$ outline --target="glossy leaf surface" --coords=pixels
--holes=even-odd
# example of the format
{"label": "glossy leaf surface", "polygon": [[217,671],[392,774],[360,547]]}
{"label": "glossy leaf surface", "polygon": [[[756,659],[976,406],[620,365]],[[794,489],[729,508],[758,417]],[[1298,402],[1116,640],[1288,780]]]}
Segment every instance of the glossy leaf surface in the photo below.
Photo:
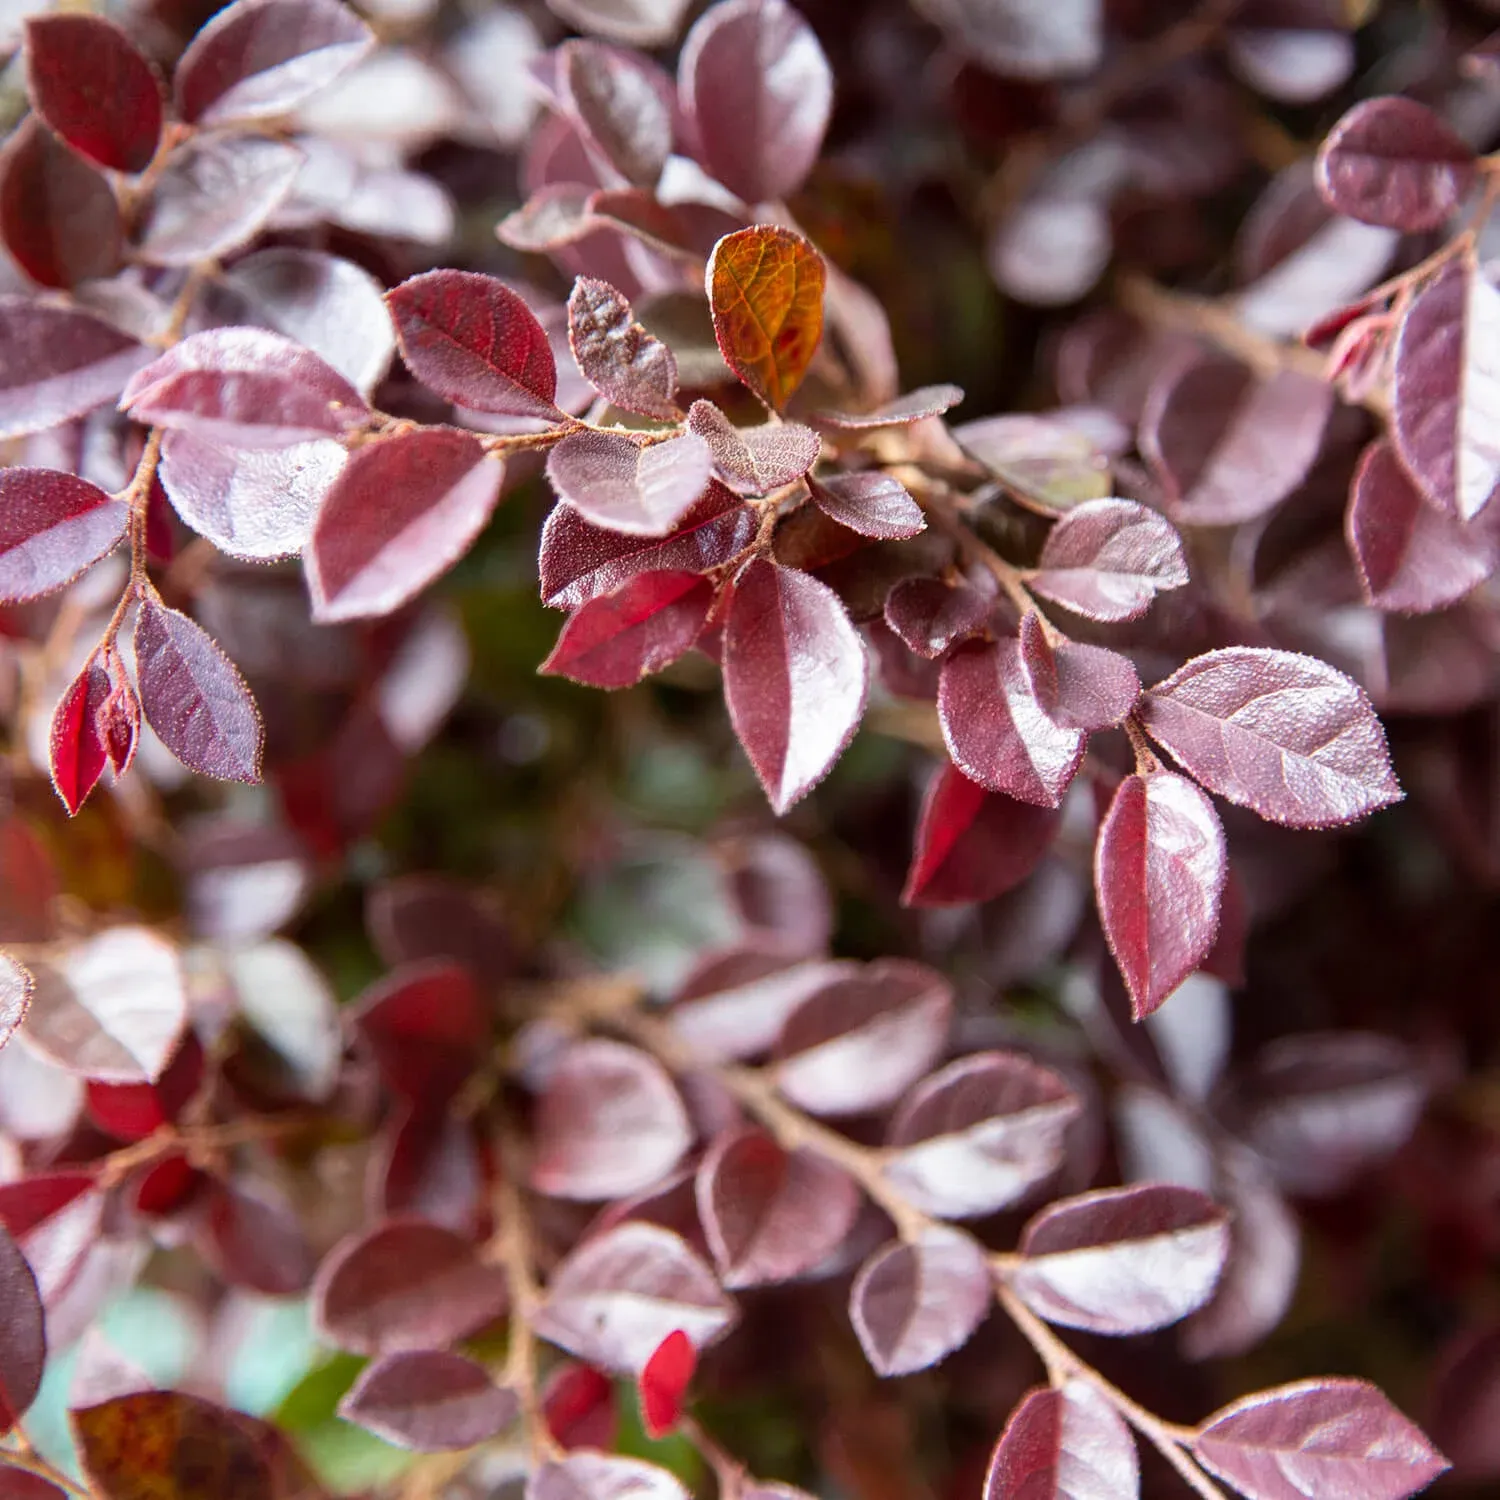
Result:
{"label": "glossy leaf surface", "polygon": [[416,1350],[387,1354],[368,1365],[339,1404],[340,1415],[400,1447],[427,1453],[467,1448],[491,1438],[514,1421],[520,1409],[515,1393],[494,1384],[481,1365],[457,1353],[438,1350]]}
{"label": "glossy leaf surface", "polygon": [[1145,613],[1158,593],[1180,587],[1189,580],[1180,537],[1167,519],[1131,501],[1104,499],[1081,504],[1060,519],[1049,534],[1029,586],[1039,594],[1087,618],[1100,621],[1130,620]]}
{"label": "glossy leaf surface", "polygon": [[1084,1380],[1070,1380],[1059,1388],[1039,1388],[1029,1393],[1013,1412],[991,1458],[985,1484],[985,1500],[1129,1500],[1140,1493],[1139,1468],[1133,1435],[1120,1417]]}

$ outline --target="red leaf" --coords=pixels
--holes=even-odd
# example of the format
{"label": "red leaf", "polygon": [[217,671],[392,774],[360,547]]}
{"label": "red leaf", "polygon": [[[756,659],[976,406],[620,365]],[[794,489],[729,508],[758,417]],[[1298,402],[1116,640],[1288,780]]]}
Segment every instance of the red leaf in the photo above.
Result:
{"label": "red leaf", "polygon": [[20,1179],[0,1186],[0,1222],[18,1242],[33,1273],[45,1307],[53,1307],[74,1281],[91,1249],[99,1239],[105,1196],[97,1190],[90,1172],[64,1171]]}
{"label": "red leaf", "polygon": [[66,691],[54,710],[49,737],[50,770],[54,786],[71,815],[76,815],[102,774],[108,759],[108,753],[98,725],[98,714],[110,691],[109,676],[93,657]]}
{"label": "red leaf", "polygon": [[918,822],[912,858],[901,900],[904,906],[931,907],[987,901],[1022,883],[1031,873],[1057,836],[1060,813],[987,791],[946,761],[930,780]]}
{"label": "red leaf", "polygon": [[552,1438],[565,1450],[587,1448],[608,1451],[614,1447],[618,1423],[614,1385],[606,1376],[589,1365],[565,1361],[550,1376],[541,1396],[542,1414]]}
{"label": "red leaf", "polygon": [[74,475],[48,469],[8,468],[0,471],[0,601],[11,603],[42,597],[66,586],[120,543],[129,521],[129,507],[92,484]]}
{"label": "red leaf", "polygon": [[644,189],[654,188],[671,151],[673,134],[672,105],[667,89],[660,87],[643,57],[585,39],[565,42],[556,54],[557,89],[562,103],[578,128],[591,157],[602,169],[604,182],[621,179]]}
{"label": "red leaf", "polygon": [[669,422],[681,416],[676,401],[678,374],[675,360],[669,348],[639,325],[626,298],[606,282],[581,276],[576,280],[568,305],[569,342],[580,371],[599,392],[618,407]]}
{"label": "red leaf", "polygon": [[679,570],[642,573],[627,581],[614,593],[592,599],[569,617],[551,654],[538,670],[543,674],[561,675],[602,688],[627,688],[678,659],[691,647],[703,628],[714,598],[713,584],[700,575]]}
{"label": "red leaf", "polygon": [[1359,1380],[1326,1378],[1301,1382],[1255,1393],[1222,1409],[1203,1424],[1192,1442],[1193,1451],[1206,1467],[1252,1500],[1301,1500],[1308,1495],[1357,1494],[1361,1500],[1400,1500],[1426,1487],[1450,1465],[1376,1387]]}
{"label": "red leaf", "polygon": [[1213,946],[1228,867],[1223,830],[1208,798],[1189,780],[1171,773],[1157,772],[1123,779],[1101,824],[1095,854],[1095,883],[1101,922],[1131,997],[1136,1020],[1156,1009],[1204,960]]}
{"label": "red leaf", "polygon": [[260,780],[264,733],[259,711],[244,679],[203,628],[180,612],[167,608],[153,593],[142,602],[135,627],[136,674],[144,717],[169,751],[190,769],[218,779],[254,783]]}
{"label": "red leaf", "polygon": [[555,403],[557,380],[554,356],[545,331],[523,299],[498,279],[476,273],[442,270],[415,276],[386,294],[404,359],[416,378],[442,397],[478,411],[547,420],[562,418]]}
{"label": "red leaf", "polygon": [[863,712],[868,684],[868,665],[861,642],[836,595],[826,585],[797,570],[781,568],[757,558],[737,577],[725,628],[723,659],[725,694],[734,728],[777,815],[785,812],[823,778],[852,738]]}
{"label": "red leaf", "polygon": [[1365,222],[1412,233],[1439,228],[1458,208],[1476,178],[1475,154],[1468,144],[1429,108],[1411,99],[1388,96],[1362,101],[1343,116],[1322,143],[1317,156],[1317,186],[1333,209]]}
{"label": "red leaf", "polygon": [[374,43],[373,35],[352,9],[335,0],[240,0],[222,10],[197,34],[177,65],[174,81],[178,112],[186,122],[206,125],[279,116],[288,112],[358,62]]}
{"label": "red leaf", "polygon": [[1132,501],[1104,499],[1084,503],[1063,516],[1050,532],[1029,585],[1036,593],[1091,620],[1120,622],[1145,615],[1158,592],[1178,588],[1189,581],[1180,535],[1164,517]]}
{"label": "red leaf", "polygon": [[983,1500],[1133,1500],[1140,1493],[1138,1461],[1133,1436],[1122,1419],[1085,1380],[1070,1380],[1059,1388],[1038,1388],[1029,1393],[1013,1412],[992,1455],[985,1483]]}
{"label": "red leaf", "polygon": [[668,1015],[668,1022],[702,1062],[717,1062],[746,1058],[771,1051],[786,1019],[799,1004],[835,979],[858,973],[854,964],[834,962],[790,963],[785,956],[738,950],[711,958],[688,979]]}
{"label": "red leaf", "polygon": [[912,577],[899,581],[886,597],[883,615],[887,624],[912,652],[926,659],[935,660],[943,656],[957,640],[980,631],[988,622],[994,606],[993,593],[968,583],[951,586],[939,578]]}
{"label": "red leaf", "polygon": [[624,434],[586,430],[570,434],[553,448],[547,461],[547,476],[560,498],[570,503],[587,521],[613,531],[653,537],[668,535],[703,496],[712,476],[712,456],[706,444],[695,433],[686,432],[659,443],[643,445]]}
{"label": "red leaf", "polygon": [[762,496],[804,477],[819,459],[822,439],[811,429],[796,423],[774,423],[738,429],[713,402],[701,399],[693,402],[688,413],[688,427],[709,445],[719,477],[739,494]]}
{"label": "red leaf", "polygon": [[673,1330],[652,1354],[638,1376],[638,1388],[643,1422],[647,1435],[653,1439],[660,1439],[675,1429],[682,1412],[683,1399],[697,1364],[696,1348],[682,1330]]}
{"label": "red leaf", "polygon": [[0,1434],[10,1431],[30,1406],[40,1386],[46,1355],[44,1314],[35,1276],[11,1235],[0,1226],[0,1325],[6,1332],[0,1344]]}
{"label": "red leaf", "polygon": [[817,507],[833,520],[862,535],[882,539],[905,539],[924,531],[926,522],[920,507],[900,483],[884,473],[873,471],[810,481],[811,496]]}
{"label": "red leaf", "polygon": [[468,550],[493,513],[504,472],[500,459],[488,455],[478,437],[449,428],[429,427],[374,441],[355,451],[322,502],[304,560],[316,619],[326,622],[382,616],[395,611],[448,569]]}
{"label": "red leaf", "polygon": [[101,16],[82,14],[53,14],[28,17],[25,28],[28,88],[37,113],[68,145],[98,166],[134,174],[143,171],[155,154],[163,120],[161,86],[151,65],[121,28]]}
{"label": "red leaf", "polygon": [[1051,721],[1062,728],[1090,732],[1118,725],[1128,716],[1140,697],[1140,682],[1133,664],[1124,656],[1104,648],[1085,645],[1062,639],[1054,646],[1048,639],[1038,613],[1032,608],[1021,620],[1019,634],[1020,660],[1038,703]]}
{"label": "red leaf", "polygon": [[202,1081],[204,1069],[204,1051],[195,1034],[190,1030],[185,1032],[171,1060],[156,1083],[110,1083],[91,1078],[87,1084],[87,1109],[90,1117],[100,1128],[124,1141],[142,1140],[163,1125],[177,1118]]}
{"label": "red leaf", "polygon": [[1138,712],[1147,729],[1205,788],[1274,822],[1296,827],[1324,827],[1350,822],[1402,798],[1391,767],[1382,730],[1364,693],[1354,682],[1324,663],[1295,653],[1234,646],[1198,656],[1144,695]]}
{"label": "red leaf", "polygon": [[412,875],[382,882],[370,889],[365,908],[365,923],[371,944],[383,962],[390,967],[432,959],[449,960],[466,968],[477,982],[488,984],[511,969],[513,942],[503,920],[488,900],[459,880],[437,875]]}
{"label": "red leaf", "polygon": [[339,1403],[338,1414],[398,1446],[423,1452],[439,1452],[472,1447],[496,1435],[516,1420],[521,1406],[514,1392],[495,1385],[482,1366],[461,1355],[439,1349],[388,1353],[367,1366]]}
{"label": "red leaf", "polygon": [[445,1102],[475,1068],[489,1030],[488,1016],[472,972],[457,964],[437,959],[404,965],[363,993],[354,1004],[354,1020],[370,1043],[386,1086],[403,1098],[422,1106]]}
{"label": "red leaf", "polygon": [[0,953],[0,1049],[6,1045],[28,1013],[33,991],[33,978],[25,968],[7,955]]}
{"label": "red leaf", "polygon": [[243,1287],[266,1296],[286,1298],[307,1290],[317,1263],[293,1204],[279,1197],[272,1197],[265,1188],[253,1192],[231,1184],[216,1182],[210,1188],[199,1244],[204,1257],[228,1285]]}
{"label": "red leaf", "polygon": [[97,729],[113,773],[117,780],[127,772],[133,762],[139,742],[142,715],[140,703],[126,676],[120,658],[112,652],[108,656],[111,687],[98,710]]}

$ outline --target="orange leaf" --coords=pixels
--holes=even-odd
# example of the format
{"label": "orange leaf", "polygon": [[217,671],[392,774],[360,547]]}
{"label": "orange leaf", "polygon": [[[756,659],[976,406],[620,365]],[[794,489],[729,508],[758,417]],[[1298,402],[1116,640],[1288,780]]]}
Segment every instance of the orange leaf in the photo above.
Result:
{"label": "orange leaf", "polygon": [[719,240],[708,262],[706,279],[716,338],[726,362],[753,393],[773,410],[782,410],[803,379],[822,334],[825,269],[822,257],[804,237],[783,228],[761,225],[738,231]]}

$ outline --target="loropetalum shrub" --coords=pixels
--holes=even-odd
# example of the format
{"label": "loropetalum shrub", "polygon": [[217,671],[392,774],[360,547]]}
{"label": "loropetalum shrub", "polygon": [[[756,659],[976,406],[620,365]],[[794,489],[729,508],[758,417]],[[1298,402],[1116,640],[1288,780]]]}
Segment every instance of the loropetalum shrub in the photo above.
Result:
{"label": "loropetalum shrub", "polygon": [[[0,162],[0,591],[17,809],[46,774],[79,819],[79,853],[19,813],[7,823],[0,997],[0,1495],[106,1497],[319,1494],[361,1486],[298,1429],[236,1404],[223,1318],[203,1360],[163,1378],[100,1333],[100,1317],[129,1286],[171,1287],[207,1317],[264,1298],[308,1298],[339,1416],[403,1450],[402,1494],[481,1493],[523,1477],[530,1498],[676,1496],[709,1473],[721,1494],[784,1498],[822,1480],[740,1451],[720,1417],[757,1381],[791,1380],[847,1407],[850,1336],[881,1377],[924,1371],[963,1351],[980,1386],[995,1339],[1027,1344],[1045,1380],[980,1390],[987,1465],[967,1477],[990,1500],[1178,1494],[1392,1499],[1417,1492],[1448,1466],[1418,1428],[1361,1379],[1294,1379],[1168,1421],[1101,1340],[1180,1325],[1174,1359],[1243,1353],[1280,1321],[1298,1283],[1298,1224],[1283,1195],[1329,1199],[1399,1150],[1435,1076],[1411,1046],[1369,1030],[1303,1030],[1228,1069],[1230,996],[1274,871],[1246,874],[1255,820],[1326,831],[1403,797],[1377,712],[1451,715],[1490,700],[1500,479],[1500,298],[1486,260],[1500,168],[1473,145],[1495,121],[1498,43],[1469,46],[1468,18],[1431,40],[1407,85],[1415,97],[1364,97],[1293,151],[1316,101],[1370,91],[1353,81],[1374,6],[1211,2],[1174,7],[927,0],[916,7],[833,8],[824,35],[852,28],[849,86],[942,75],[970,152],[996,168],[973,194],[983,262],[1017,304],[1060,309],[1037,340],[1019,317],[990,359],[1044,371],[992,416],[951,383],[908,390],[819,153],[843,87],[813,27],[783,0],[560,0],[460,18],[335,0],[240,0],[212,16],[56,11],[25,19],[12,80],[25,78]],[[728,720],[775,816],[807,800],[869,721],[937,756],[921,803],[901,901],[993,914],[985,995],[956,983],[965,931],[940,912],[920,953],[833,957],[834,904],[816,862],[780,832],[721,830],[657,899],[699,921],[671,960],[606,973],[482,895],[435,874],[387,877],[371,841],[459,697],[471,641],[429,589],[491,529],[498,503],[546,486],[542,600],[561,614],[542,672],[608,691],[657,675],[696,698],[717,663]],[[361,866],[370,944],[390,970],[344,1006],[302,947],[274,934]],[[1248,168],[1233,111],[1255,96],[1277,170],[1217,261],[1216,229]],[[71,1431],[78,1465],[26,1433],[44,1372],[72,1358]],[[472,224],[500,158],[475,133],[520,148],[519,189],[494,238]],[[179,828],[168,813],[208,794],[179,769],[269,793]],[[992,986],[1024,982],[1055,1002],[1044,1030],[996,1020]],[[111,873],[120,841],[164,867],[133,885]],[[629,925],[665,921],[633,865]],[[873,1492],[879,1459],[844,1456],[842,1484]],[[592,881],[621,852],[576,851],[574,875]],[[1094,916],[1081,915],[1073,870],[1091,868]],[[1473,833],[1467,857],[1494,870],[1493,837]]]}

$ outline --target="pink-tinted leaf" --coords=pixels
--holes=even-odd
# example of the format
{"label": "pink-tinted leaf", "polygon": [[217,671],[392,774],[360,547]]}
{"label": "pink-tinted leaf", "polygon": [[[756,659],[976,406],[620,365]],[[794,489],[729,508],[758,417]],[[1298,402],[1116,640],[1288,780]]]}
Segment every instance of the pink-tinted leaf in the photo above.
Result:
{"label": "pink-tinted leaf", "polygon": [[53,1307],[64,1295],[99,1238],[105,1196],[97,1190],[91,1172],[64,1171],[23,1178],[0,1186],[0,1223],[19,1244],[34,1275],[45,1308]]}
{"label": "pink-tinted leaf", "polygon": [[1048,516],[1068,510],[1081,503],[1110,495],[1110,461],[1088,434],[1053,418],[1016,413],[967,423],[955,429],[953,436],[974,458],[1005,484],[1022,503]]}
{"label": "pink-tinted leaf", "polygon": [[150,265],[183,266],[225,255],[243,245],[262,229],[290,193],[305,163],[303,151],[285,140],[238,134],[206,135],[190,138],[172,152],[162,173],[153,184],[141,212],[136,233],[137,254]]}
{"label": "pink-tinted leaf", "polygon": [[777,1042],[775,1075],[778,1089],[795,1104],[817,1115],[840,1116],[888,1107],[934,1063],[946,1041],[952,1009],[952,990],[942,975],[923,965],[893,958],[869,964],[856,974],[837,978],[803,1001],[787,1018]]}
{"label": "pink-tinted leaf", "polygon": [[34,986],[32,974],[8,955],[0,953],[0,1049],[7,1044],[28,1013]]}
{"label": "pink-tinted leaf", "polygon": [[365,922],[370,941],[383,962],[390,966],[441,958],[462,965],[478,980],[491,981],[511,969],[512,940],[502,919],[490,902],[459,880],[437,875],[414,875],[383,882],[371,890],[365,907]]}
{"label": "pink-tinted leaf", "polygon": [[415,1219],[394,1220],[337,1245],[320,1268],[313,1292],[313,1312],[320,1334],[339,1347],[370,1356],[415,1349],[439,1349],[479,1331],[506,1311],[506,1277],[499,1267],[483,1263],[469,1242],[447,1229]]}
{"label": "pink-tinted leaf", "polygon": [[1386,440],[1378,440],[1365,449],[1352,481],[1345,530],[1367,599],[1380,609],[1412,613],[1426,613],[1453,605],[1489,577],[1500,563],[1500,537],[1489,523],[1466,525],[1428,505]]}
{"label": "pink-tinted leaf", "polygon": [[547,420],[558,419],[556,362],[545,331],[523,299],[495,277],[443,269],[414,277],[386,294],[404,359],[414,375],[437,394],[476,411]]}
{"label": "pink-tinted leaf", "polygon": [[667,1016],[668,1022],[701,1061],[718,1062],[748,1058],[770,1052],[785,1020],[803,1001],[835,979],[857,973],[853,964],[822,961],[792,964],[783,956],[754,951],[740,951],[713,958],[689,979]]}
{"label": "pink-tinted leaf", "polygon": [[821,441],[813,430],[797,423],[775,423],[737,429],[717,406],[706,400],[694,401],[689,412],[689,428],[708,444],[721,480],[739,493],[747,495],[766,495],[805,476],[820,457]]}
{"label": "pink-tinted leaf", "polygon": [[953,385],[943,384],[921,388],[901,396],[866,413],[851,413],[829,410],[818,410],[812,414],[812,420],[825,425],[850,430],[866,430],[895,425],[904,425],[941,415],[965,399],[962,389]]}
{"label": "pink-tinted leaf", "polygon": [[900,540],[916,535],[925,529],[926,522],[920,507],[900,483],[884,473],[872,471],[831,477],[810,481],[812,500],[831,519],[862,535],[882,539]]}
{"label": "pink-tinted leaf", "polygon": [[1157,593],[1187,584],[1188,572],[1179,534],[1164,517],[1134,502],[1109,498],[1083,503],[1062,517],[1050,532],[1029,585],[1038,594],[1094,621],[1134,620],[1147,612]]}
{"label": "pink-tinted leaf", "polygon": [[587,277],[577,278],[568,305],[569,342],[580,371],[613,405],[667,422],[680,416],[676,401],[678,373],[672,351],[638,324],[628,301],[608,283]]}
{"label": "pink-tinted leaf", "polygon": [[556,1367],[541,1391],[542,1414],[548,1431],[563,1449],[594,1448],[608,1450],[614,1447],[618,1425],[618,1414],[614,1383],[609,1378],[591,1366],[566,1360]]}
{"label": "pink-tinted leaf", "polygon": [[893,1242],[871,1256],[859,1270],[850,1293],[850,1316],[866,1356],[878,1374],[887,1377],[908,1374],[940,1362],[969,1339],[990,1308],[993,1296],[988,1258],[980,1245],[965,1232],[933,1226],[912,1242]]}
{"label": "pink-tinted leaf", "polygon": [[280,335],[256,328],[212,329],[190,336],[136,374],[121,396],[120,406],[141,423],[188,430],[209,441],[240,448],[280,447],[337,435],[364,421],[370,411],[355,388],[319,356]]}
{"label": "pink-tinted leaf", "polygon": [[1360,1380],[1327,1378],[1300,1382],[1255,1393],[1220,1410],[1202,1425],[1192,1443],[1193,1452],[1207,1468],[1252,1500],[1303,1500],[1307,1496],[1358,1495],[1361,1500],[1400,1500],[1424,1488],[1449,1466],[1423,1435],[1374,1386]]}
{"label": "pink-tinted leaf", "polygon": [[128,507],[89,482],[70,474],[46,469],[10,468],[0,470],[0,600],[10,603],[41,597],[65,586],[121,542],[129,517]]}
{"label": "pink-tinted leaf", "polygon": [[1137,1020],[1155,1010],[1204,960],[1214,942],[1228,865],[1223,829],[1209,799],[1190,780],[1166,771],[1127,777],[1121,783],[1100,826],[1095,853],[1095,886],[1102,925],[1131,997]]}
{"label": "pink-tinted leaf", "polygon": [[1354,682],[1319,660],[1289,652],[1232,646],[1197,657],[1143,695],[1139,715],[1149,731],[1205,788],[1274,822],[1296,827],[1324,827],[1350,822],[1400,799],[1381,728],[1364,693]]}
{"label": "pink-tinted leaf", "polygon": [[851,739],[865,708],[869,666],[859,638],[833,590],[806,574],[756,559],[737,577],[725,627],[723,658],[725,694],[735,731],[777,815],[785,812],[823,778]]}
{"label": "pink-tinted leaf", "polygon": [[1141,688],[1136,670],[1128,658],[1110,650],[1059,639],[1055,645],[1049,639],[1034,608],[1022,618],[1019,634],[1020,661],[1035,697],[1049,719],[1062,729],[1090,732],[1120,724],[1139,701]]}
{"label": "pink-tinted leaf", "polygon": [[1031,1309],[1051,1322],[1110,1335],[1142,1333],[1177,1321],[1206,1302],[1216,1286],[1229,1250],[1228,1216],[1213,1201],[1187,1188],[1150,1184],[1131,1188],[1099,1190],[1053,1204],[1028,1222],[1019,1246],[1022,1261],[1010,1274],[1012,1287]]}
{"label": "pink-tinted leaf", "polygon": [[490,1025],[473,973],[458,964],[437,959],[406,964],[365,992],[354,1004],[356,1023],[370,1043],[385,1084],[400,1097],[427,1106],[446,1101],[476,1067]]}
{"label": "pink-tinted leaf", "polygon": [[1087,73],[1098,64],[1103,45],[1103,8],[1098,0],[1058,0],[1046,5],[993,3],[989,0],[922,0],[921,9],[948,33],[957,49],[1003,77],[1037,79]]}
{"label": "pink-tinted leaf", "polygon": [[482,1366],[461,1355],[442,1350],[414,1350],[386,1354],[366,1367],[339,1404],[338,1414],[398,1446],[426,1453],[468,1448],[496,1435],[518,1417],[520,1404],[513,1391],[494,1385]]}
{"label": "pink-tinted leaf", "polygon": [[860,1202],[859,1189],[845,1172],[811,1151],[786,1152],[768,1133],[758,1129],[744,1129],[716,1139],[699,1168],[696,1183],[699,1214],[724,1286],[738,1288],[786,1281],[804,1274],[833,1253],[852,1229]]}
{"label": "pink-tinted leaf", "polygon": [[693,26],[683,46],[679,67],[679,87],[683,108],[692,120],[697,154],[711,175],[748,203],[783,198],[799,188],[818,156],[832,107],[833,81],[829,65],[811,28],[785,0],[727,0],[710,8]]}
{"label": "pink-tinted leaf", "polygon": [[545,184],[530,195],[524,203],[497,224],[496,235],[503,244],[522,252],[545,253],[567,247],[596,232],[598,226],[590,212],[590,201],[595,191],[589,183],[553,182]]}
{"label": "pink-tinted leaf", "polygon": [[698,574],[677,570],[640,573],[611,594],[592,599],[570,616],[552,653],[538,670],[604,688],[629,687],[681,657],[690,648],[702,630],[715,595],[711,582]]}
{"label": "pink-tinted leaf", "polygon": [[806,846],[791,837],[773,832],[723,841],[716,849],[727,870],[731,895],[747,927],[746,942],[768,954],[782,955],[789,960],[826,954],[835,920],[829,886],[818,863]]}
{"label": "pink-tinted leaf", "polygon": [[1079,1099],[1058,1075],[1017,1053],[986,1052],[959,1059],[922,1081],[903,1102],[888,1128],[885,1175],[914,1206],[942,1218],[973,1218],[1011,1207],[1054,1172],[1063,1158],[1065,1130],[1081,1111]]}
{"label": "pink-tinted leaf", "polygon": [[581,1243],[552,1273],[544,1302],[533,1320],[537,1333],[589,1362],[611,1371],[637,1374],[668,1334],[680,1329],[699,1350],[728,1330],[738,1313],[733,1302],[721,1291],[710,1268],[676,1234],[652,1224],[630,1220]]}
{"label": "pink-tinted leaf", "polygon": [[0,1344],[0,1433],[8,1432],[28,1410],[40,1386],[46,1354],[46,1342],[43,1308],[35,1276],[18,1246],[7,1230],[0,1226],[0,1326],[6,1333]]}
{"label": "pink-tinted leaf", "polygon": [[525,1500],[688,1500],[688,1492],[677,1478],[667,1470],[638,1459],[582,1449],[561,1458],[547,1461],[532,1472],[526,1484]]}
{"label": "pink-tinted leaf", "polygon": [[556,492],[587,520],[606,529],[637,535],[660,537],[669,534],[703,496],[712,477],[713,461],[709,447],[692,431],[644,446],[624,434],[581,430],[564,438],[549,454],[546,473]]}
{"label": "pink-tinted leaf", "polygon": [[152,353],[132,337],[87,313],[19,297],[0,297],[0,437],[12,437],[49,428],[116,399],[134,372],[149,361]]}
{"label": "pink-tinted leaf", "polygon": [[1071,1380],[1060,1387],[1031,1390],[1013,1412],[992,1455],[984,1489],[984,1500],[1133,1500],[1140,1492],[1138,1461],[1133,1436],[1121,1417],[1084,1380]]}
{"label": "pink-tinted leaf", "polygon": [[952,586],[938,578],[903,578],[887,595],[883,616],[890,629],[917,655],[930,660],[938,659],[958,640],[981,630],[989,620],[994,606],[993,595],[988,591],[967,582]]}
{"label": "pink-tinted leaf", "polygon": [[134,642],[141,707],[148,723],[171,753],[190,769],[218,779],[254,783],[260,779],[264,732],[258,708],[242,676],[203,628],[180,612],[167,608],[153,592],[142,602],[136,622]]}
{"label": "pink-tinted leaf", "polygon": [[684,1396],[696,1367],[697,1357],[693,1344],[681,1330],[675,1330],[667,1336],[653,1353],[638,1377],[638,1388],[643,1424],[649,1438],[660,1439],[675,1429],[681,1416]]}
{"label": "pink-tinted leaf", "polygon": [[1389,96],[1361,101],[1338,121],[1321,145],[1317,159],[1317,183],[1331,207],[1360,221],[1412,233],[1438,228],[1457,210],[1476,178],[1475,154],[1466,142],[1432,110],[1409,98]]}
{"label": "pink-tinted leaf", "polygon": [[221,11],[199,32],[178,64],[174,80],[178,113],[188,122],[205,125],[278,116],[291,110],[358,62],[375,40],[357,13],[337,0],[239,0]]}
{"label": "pink-tinted leaf", "polygon": [[608,1039],[591,1039],[571,1046],[552,1069],[538,1107],[535,1156],[530,1177],[536,1190],[558,1197],[597,1200],[627,1195],[648,1187],[674,1167],[692,1143],[692,1131],[680,1097],[665,1070],[645,1052]]}
{"label": "pink-tinted leaf", "polygon": [[28,89],[35,109],[48,126],[72,148],[98,166],[135,174],[145,169],[155,154],[163,119],[161,86],[150,64],[120,27],[100,16],[84,14],[46,14],[29,17],[25,27]]}
{"label": "pink-tinted leaf", "polygon": [[565,42],[556,55],[558,91],[565,108],[578,126],[591,157],[611,177],[649,190],[656,185],[672,146],[673,125],[670,103],[640,56],[591,41]]}
{"label": "pink-tinted leaf", "polygon": [[1037,697],[1016,638],[960,645],[944,663],[939,684],[938,709],[944,737],[951,759],[964,774],[984,788],[1039,806],[1056,808],[1083,759],[1086,735],[1055,724]]}
{"label": "pink-tinted leaf", "polygon": [[367,444],[354,452],[322,502],[304,560],[316,619],[327,622],[387,615],[407,602],[462,557],[488,521],[498,499],[504,470],[500,460],[487,454],[479,438],[453,428],[420,428]]}
{"label": "pink-tinted leaf", "polygon": [[1392,434],[1401,460],[1435,508],[1468,521],[1485,507],[1500,482],[1500,443],[1494,436],[1500,417],[1500,290],[1464,257],[1456,257],[1416,295],[1401,323],[1395,347]]}

